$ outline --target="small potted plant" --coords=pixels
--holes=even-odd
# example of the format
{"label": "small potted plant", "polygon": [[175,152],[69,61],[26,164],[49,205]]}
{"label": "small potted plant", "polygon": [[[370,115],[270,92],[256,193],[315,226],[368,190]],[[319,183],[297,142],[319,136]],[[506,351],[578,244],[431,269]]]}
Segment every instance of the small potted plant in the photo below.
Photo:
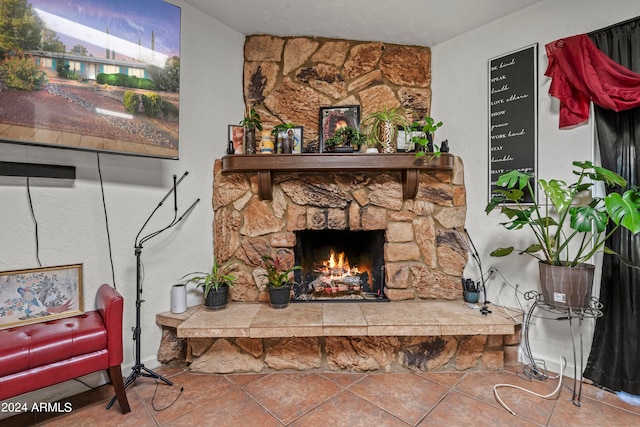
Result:
{"label": "small potted plant", "polygon": [[225,308],[228,302],[229,287],[233,287],[237,277],[229,274],[232,270],[237,261],[230,261],[221,265],[214,258],[211,272],[207,273],[200,272],[190,273],[182,277],[185,278],[189,276],[198,275],[188,279],[185,283],[195,283],[197,287],[203,287],[204,304],[205,308],[212,310],[217,310]]}
{"label": "small potted plant", "polygon": [[436,122],[432,117],[426,116],[420,121],[414,122],[410,127],[412,131],[420,132],[421,135],[412,137],[412,141],[416,146],[416,157],[421,157],[426,155],[429,152],[431,157],[436,157],[440,156],[440,147],[433,144],[436,130],[443,125],[443,121]]}
{"label": "small potted plant", "polygon": [[398,125],[408,130],[409,126],[409,122],[406,117],[405,110],[401,107],[388,109],[384,106],[383,110],[373,112],[365,116],[361,122],[361,126],[371,144],[374,144],[380,147],[383,153],[393,153],[397,152],[397,141]]}
{"label": "small potted plant", "polygon": [[256,131],[262,131],[262,123],[261,118],[258,112],[252,107],[245,117],[240,123],[244,129],[244,150],[245,154],[256,154]]}
{"label": "small potted plant", "polygon": [[293,266],[289,268],[286,268],[281,258],[276,256],[275,258],[265,254],[262,258],[267,270],[266,276],[268,280],[267,285],[269,289],[270,306],[274,308],[284,308],[288,306],[290,300],[290,296],[292,285],[296,283],[291,280],[290,275],[293,271],[302,269],[300,266]]}
{"label": "small potted plant", "polygon": [[348,126],[337,129],[334,135],[324,141],[324,145],[328,148],[328,151],[341,152],[353,152],[355,147],[359,148],[360,146],[365,144],[366,138],[364,134],[360,133],[358,129]]}
{"label": "small potted plant", "polygon": [[[498,188],[484,211],[488,214],[499,206],[501,211],[509,220],[500,224],[509,230],[529,229],[533,234],[534,242],[518,253],[531,255],[539,260],[540,279],[544,301],[552,305],[575,307],[587,307],[590,299],[594,270],[594,266],[588,262],[596,252],[604,248],[609,253],[613,253],[604,246],[606,241],[620,226],[636,234],[640,232],[640,189],[634,187],[622,193],[613,192],[602,198],[596,196],[586,205],[575,204],[581,192],[589,190],[597,180],[609,186],[624,188],[627,184],[621,176],[605,168],[593,165],[590,161],[580,162],[574,161],[576,181],[570,184],[558,179],[537,179],[537,185],[545,195],[544,200],[537,200],[533,185],[534,175],[513,170],[500,176],[497,181]],[[515,250],[512,246],[493,250],[491,256],[507,256]],[[533,202],[523,202],[526,193]],[[555,283],[554,279],[562,280]]]}

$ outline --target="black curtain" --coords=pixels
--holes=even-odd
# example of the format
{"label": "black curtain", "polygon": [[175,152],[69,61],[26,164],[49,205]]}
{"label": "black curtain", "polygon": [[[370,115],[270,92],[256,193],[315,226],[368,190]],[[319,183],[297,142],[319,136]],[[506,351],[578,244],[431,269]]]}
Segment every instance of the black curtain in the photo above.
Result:
{"label": "black curtain", "polygon": [[[593,343],[584,375],[599,385],[615,390],[640,396],[640,270],[629,267],[614,255],[604,255],[599,301],[603,304],[603,316],[596,321]],[[603,166],[616,172],[625,178],[630,185],[639,185],[640,167],[637,156],[640,149],[640,107],[618,113],[595,106],[595,124]],[[588,34],[597,47],[616,62],[640,74],[640,17]],[[636,265],[640,265],[640,235],[634,236],[626,230],[619,230],[607,243],[607,246]]]}

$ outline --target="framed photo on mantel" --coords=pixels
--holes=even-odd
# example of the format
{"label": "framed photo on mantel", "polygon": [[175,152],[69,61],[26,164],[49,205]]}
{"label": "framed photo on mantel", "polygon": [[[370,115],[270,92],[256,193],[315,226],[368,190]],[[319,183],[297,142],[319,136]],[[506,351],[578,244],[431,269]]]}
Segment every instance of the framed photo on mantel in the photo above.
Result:
{"label": "framed photo on mantel", "polygon": [[324,141],[329,138],[332,137],[337,130],[343,127],[350,127],[358,129],[360,122],[360,105],[350,105],[348,106],[320,107],[319,134],[319,152],[322,153],[326,151],[324,148]]}
{"label": "framed photo on mantel", "polygon": [[[537,98],[537,57],[538,45],[534,44],[515,51],[490,59],[488,65],[488,88],[489,116],[488,120],[489,154],[489,188],[488,201],[497,187],[496,182],[501,174],[514,170],[537,174]],[[525,202],[531,202],[525,198]]]}

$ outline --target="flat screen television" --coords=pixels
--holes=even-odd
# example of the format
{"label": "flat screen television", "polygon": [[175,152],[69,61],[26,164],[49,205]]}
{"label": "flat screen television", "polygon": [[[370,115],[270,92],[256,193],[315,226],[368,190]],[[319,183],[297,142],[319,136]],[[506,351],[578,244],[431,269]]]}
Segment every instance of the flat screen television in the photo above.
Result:
{"label": "flat screen television", "polygon": [[179,154],[180,8],[162,0],[4,0],[3,13],[0,17],[0,141],[5,142],[152,157],[177,159]]}

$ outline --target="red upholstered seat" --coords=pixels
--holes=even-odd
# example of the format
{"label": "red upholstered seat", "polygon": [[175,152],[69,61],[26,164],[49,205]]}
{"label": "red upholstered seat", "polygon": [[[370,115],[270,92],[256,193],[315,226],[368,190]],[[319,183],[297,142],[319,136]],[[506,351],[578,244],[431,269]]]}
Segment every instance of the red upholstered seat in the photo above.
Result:
{"label": "red upholstered seat", "polygon": [[113,384],[122,412],[127,414],[130,410],[123,383],[120,365],[123,359],[122,350],[122,330],[123,298],[114,288],[105,284],[99,288],[96,298],[96,310],[72,317],[7,329],[0,331],[0,400],[2,400],[101,370],[107,370]]}

